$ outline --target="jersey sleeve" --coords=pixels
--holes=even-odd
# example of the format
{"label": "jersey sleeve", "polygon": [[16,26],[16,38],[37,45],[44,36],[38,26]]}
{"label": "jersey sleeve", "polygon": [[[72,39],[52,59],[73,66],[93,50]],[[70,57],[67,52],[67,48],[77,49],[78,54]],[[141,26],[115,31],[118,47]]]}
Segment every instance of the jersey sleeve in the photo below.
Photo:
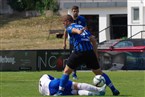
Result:
{"label": "jersey sleeve", "polygon": [[72,31],[73,28],[74,27],[70,26],[66,28],[66,30],[69,34],[73,32]]}

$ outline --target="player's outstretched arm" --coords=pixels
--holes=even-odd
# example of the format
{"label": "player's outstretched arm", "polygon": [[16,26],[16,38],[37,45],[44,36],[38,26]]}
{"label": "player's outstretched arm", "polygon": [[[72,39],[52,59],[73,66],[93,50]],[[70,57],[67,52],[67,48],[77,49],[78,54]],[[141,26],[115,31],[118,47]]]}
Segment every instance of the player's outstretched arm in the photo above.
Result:
{"label": "player's outstretched arm", "polygon": [[72,29],[72,33],[79,34],[83,33],[85,29],[86,28],[81,29],[81,30],[74,28]]}

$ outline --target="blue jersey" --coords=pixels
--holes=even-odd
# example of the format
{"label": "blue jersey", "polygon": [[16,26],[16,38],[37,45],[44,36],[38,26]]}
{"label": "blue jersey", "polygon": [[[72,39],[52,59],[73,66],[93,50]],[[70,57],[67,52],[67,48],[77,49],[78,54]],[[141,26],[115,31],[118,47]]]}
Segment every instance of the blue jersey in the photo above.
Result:
{"label": "blue jersey", "polygon": [[[59,89],[60,79],[55,78],[50,75],[45,74],[42,76],[41,77],[39,81],[39,92],[43,95],[52,95],[56,94]],[[72,95],[72,84],[73,86],[72,81],[69,80],[66,85],[64,91],[64,95]]]}
{"label": "blue jersey", "polygon": [[75,28],[81,30],[84,28],[82,25],[77,25],[79,24],[72,23],[71,25],[66,28],[66,30],[70,37],[70,41],[71,41],[74,48],[72,49],[75,51],[80,52],[93,50],[93,48],[89,38],[91,35],[91,33],[87,30],[83,30],[85,31],[81,33],[83,34],[74,34],[72,33],[72,29]]}
{"label": "blue jersey", "polygon": [[[52,95],[56,94],[59,89],[60,79],[54,79],[53,81],[52,79],[49,85],[50,96],[51,95]],[[68,81],[65,87],[64,91],[64,95],[72,95],[71,91],[72,93],[72,91],[71,87],[72,89],[72,81]]]}
{"label": "blue jersey", "polygon": [[87,26],[86,21],[86,19],[82,16],[78,16],[76,20],[74,20],[74,23],[81,25],[84,27],[86,27]]}
{"label": "blue jersey", "polygon": [[[78,16],[76,20],[74,20],[74,23],[79,24],[79,25],[82,25],[83,27],[86,27],[88,25],[86,24],[86,19],[83,16]],[[72,44],[72,40],[71,39],[69,39],[71,45]],[[70,37],[69,37],[70,38]]]}

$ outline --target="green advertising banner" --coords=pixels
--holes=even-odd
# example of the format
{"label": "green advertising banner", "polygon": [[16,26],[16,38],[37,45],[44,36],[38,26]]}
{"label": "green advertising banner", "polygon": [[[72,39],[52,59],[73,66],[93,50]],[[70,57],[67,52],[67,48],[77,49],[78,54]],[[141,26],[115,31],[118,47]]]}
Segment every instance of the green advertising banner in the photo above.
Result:
{"label": "green advertising banner", "polygon": [[36,51],[24,50],[3,50],[5,51],[0,51],[0,71],[10,71],[25,70],[36,70]]}
{"label": "green advertising banner", "polygon": [[68,56],[69,58],[70,52],[69,50],[38,50],[37,53],[37,69],[40,70],[62,70],[64,67],[67,61]]}

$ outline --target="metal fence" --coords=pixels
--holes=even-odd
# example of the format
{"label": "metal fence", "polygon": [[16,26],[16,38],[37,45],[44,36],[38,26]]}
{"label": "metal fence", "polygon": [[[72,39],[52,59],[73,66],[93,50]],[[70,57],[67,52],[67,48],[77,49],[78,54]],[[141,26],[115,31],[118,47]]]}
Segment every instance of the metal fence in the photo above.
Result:
{"label": "metal fence", "polygon": [[[145,25],[111,25],[113,26],[109,26],[99,31],[98,33],[101,33],[105,31],[105,32],[109,32],[113,31],[113,28],[117,28],[118,30],[124,28],[128,29],[127,30],[126,32],[127,34],[126,38],[145,38],[145,30],[143,30],[145,26]],[[141,31],[141,29],[142,29],[142,30]],[[111,34],[110,35],[111,37]]]}

